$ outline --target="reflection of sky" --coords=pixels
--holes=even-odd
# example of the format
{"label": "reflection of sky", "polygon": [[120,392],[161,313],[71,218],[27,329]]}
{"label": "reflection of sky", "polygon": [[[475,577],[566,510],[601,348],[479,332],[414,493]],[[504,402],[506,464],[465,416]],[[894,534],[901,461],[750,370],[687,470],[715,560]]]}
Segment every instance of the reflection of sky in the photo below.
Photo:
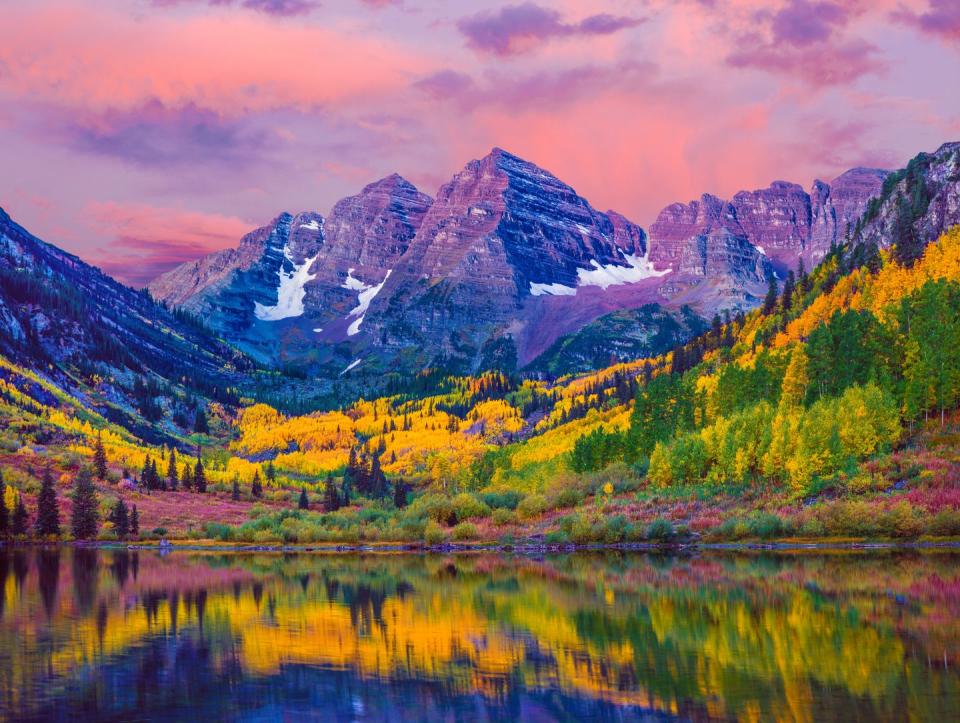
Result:
{"label": "reflection of sky", "polygon": [[335,200],[397,170],[430,194],[461,165],[498,145],[544,166],[577,188],[598,208],[614,208],[646,227],[662,206],[710,192],[726,195],[782,177],[808,186],[815,176],[830,179],[852,165],[899,166],[915,153],[960,137],[960,95],[953,91],[960,68],[960,5],[949,0],[889,0],[845,2],[798,0],[665,0],[495,4],[430,0],[106,0],[36,0],[4,4],[0,38],[0,138],[6,172],[0,175],[0,204],[35,233],[104,266],[125,280],[140,282],[184,259],[234,244],[244,231],[285,211],[329,210]]}
{"label": "reflection of sky", "polygon": [[496,557],[206,555],[79,551],[22,551],[0,555],[0,709],[48,717],[84,703],[106,713],[173,717],[193,705],[217,718],[315,709],[349,718],[359,705],[374,720],[481,710],[492,716],[598,714],[620,705],[692,717],[814,719],[813,704],[837,717],[956,720],[960,683],[952,657],[946,670],[926,665],[929,655],[956,650],[960,635],[960,570],[956,554],[804,556],[705,555],[692,558],[578,555],[537,560]]}

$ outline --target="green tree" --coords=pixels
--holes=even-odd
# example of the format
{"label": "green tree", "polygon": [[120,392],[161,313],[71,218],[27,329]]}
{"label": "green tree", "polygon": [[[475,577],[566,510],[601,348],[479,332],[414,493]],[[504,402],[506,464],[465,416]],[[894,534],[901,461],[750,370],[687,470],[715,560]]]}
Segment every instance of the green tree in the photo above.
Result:
{"label": "green tree", "polygon": [[778,286],[776,278],[774,274],[770,273],[768,276],[768,288],[762,308],[762,313],[765,315],[770,315],[777,308],[778,290]]}
{"label": "green tree", "polygon": [[200,456],[200,452],[198,449],[198,458],[194,469],[193,482],[197,492],[200,493],[205,493],[207,485],[205,471]]}
{"label": "green tree", "polygon": [[233,479],[231,497],[233,501],[240,501],[240,485],[239,476],[235,475]]}
{"label": "green tree", "polygon": [[129,523],[130,534],[135,538],[139,536],[139,513],[136,505],[134,504],[131,509]]}
{"label": "green tree", "polygon": [[76,475],[73,488],[73,503],[71,519],[71,525],[73,537],[80,540],[90,539],[96,537],[99,524],[99,515],[96,491],[94,487],[90,470],[84,466]]}
{"label": "green tree", "polygon": [[106,479],[107,473],[107,458],[102,439],[102,433],[98,432],[94,450],[93,463],[95,472],[98,479],[102,480]]}
{"label": "green tree", "polygon": [[405,508],[407,505],[407,484],[401,479],[397,479],[394,484],[394,493],[393,498],[395,507],[399,510]]}
{"label": "green tree", "polygon": [[114,506],[111,511],[109,519],[113,524],[118,538],[122,540],[126,538],[130,530],[129,517],[127,508],[122,498],[118,498]]}
{"label": "green tree", "polygon": [[809,362],[804,345],[798,343],[791,353],[789,363],[782,383],[780,401],[781,407],[791,407],[801,405],[804,401],[809,383],[809,375],[808,370]]}
{"label": "green tree", "polygon": [[26,535],[28,530],[28,514],[23,499],[23,495],[20,494],[14,507],[11,524],[11,534],[16,537],[21,537]]}
{"label": "green tree", "polygon": [[265,477],[270,483],[274,483],[276,480],[276,472],[273,461],[271,459],[267,464],[265,471]]}
{"label": "green tree", "polygon": [[52,475],[48,467],[44,472],[39,493],[37,499],[37,515],[34,528],[36,537],[59,536],[61,531],[58,504]]}
{"label": "green tree", "polygon": [[340,508],[340,497],[332,474],[328,474],[325,484],[324,493],[322,501],[323,510],[328,513],[334,512]]}
{"label": "green tree", "polygon": [[298,508],[304,510],[309,510],[309,501],[305,487],[300,490],[301,491],[298,502]]}
{"label": "green tree", "polygon": [[2,471],[0,469],[0,539],[4,538],[9,534],[10,528],[9,511],[7,507],[5,498],[6,486]]}
{"label": "green tree", "polygon": [[176,449],[171,447],[170,455],[168,459],[166,478],[169,489],[176,492],[179,482],[179,477],[178,473]]}
{"label": "green tree", "polygon": [[198,408],[195,417],[194,428],[194,432],[200,434],[209,434],[209,427],[206,414],[202,408]]}
{"label": "green tree", "polygon": [[254,498],[261,498],[263,494],[263,488],[259,470],[255,470],[254,476],[251,485],[251,493]]}

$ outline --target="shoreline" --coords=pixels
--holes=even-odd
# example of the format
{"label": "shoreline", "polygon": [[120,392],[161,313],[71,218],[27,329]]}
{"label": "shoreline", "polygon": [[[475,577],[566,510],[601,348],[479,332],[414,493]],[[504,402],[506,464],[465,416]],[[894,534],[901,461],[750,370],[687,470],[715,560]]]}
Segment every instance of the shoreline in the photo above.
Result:
{"label": "shoreline", "polygon": [[509,553],[532,555],[547,554],[572,554],[588,552],[666,552],[678,554],[705,551],[746,552],[769,551],[776,552],[902,550],[960,550],[960,538],[904,541],[890,540],[856,540],[846,539],[811,541],[792,540],[779,542],[711,542],[689,541],[685,542],[589,544],[521,542],[513,544],[491,543],[448,543],[429,545],[420,542],[402,543],[335,543],[302,545],[229,543],[197,541],[154,541],[125,543],[114,541],[0,542],[0,548],[68,547],[86,549],[145,551],[155,550],[165,554],[177,551],[188,552],[317,554],[383,553],[428,554]]}

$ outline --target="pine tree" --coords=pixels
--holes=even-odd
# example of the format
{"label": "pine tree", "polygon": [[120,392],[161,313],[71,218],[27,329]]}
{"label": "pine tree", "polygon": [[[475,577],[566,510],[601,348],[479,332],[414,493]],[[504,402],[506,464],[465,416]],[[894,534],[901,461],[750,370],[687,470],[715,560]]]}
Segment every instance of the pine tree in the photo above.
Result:
{"label": "pine tree", "polygon": [[262,481],[260,477],[259,470],[255,470],[255,473],[251,485],[251,493],[254,498],[261,498],[263,493]]}
{"label": "pine tree", "polygon": [[771,273],[768,277],[768,290],[763,305],[763,310],[762,312],[765,316],[770,314],[776,309],[778,294],[778,288],[777,281],[774,275]]}
{"label": "pine tree", "polygon": [[12,536],[18,537],[26,535],[28,527],[28,514],[24,504],[22,495],[18,495],[18,499],[13,511],[11,529]]}
{"label": "pine tree", "polygon": [[126,538],[129,532],[129,520],[127,508],[122,498],[118,498],[111,512],[109,519],[113,524],[118,538],[122,540]]}
{"label": "pine tree", "polygon": [[106,479],[107,473],[107,458],[104,446],[102,440],[102,433],[98,432],[97,438],[94,450],[93,464],[95,472],[98,479],[102,480]]}
{"label": "pine tree", "polygon": [[323,509],[326,513],[334,512],[340,508],[340,500],[337,487],[331,473],[326,480],[323,499],[322,503]]}
{"label": "pine tree", "polygon": [[305,487],[300,490],[301,491],[298,502],[298,508],[304,510],[309,510],[309,501]]}
{"label": "pine tree", "polygon": [[265,472],[265,476],[268,481],[272,483],[276,481],[276,473],[273,462],[272,460],[267,463]]}
{"label": "pine tree", "polygon": [[185,462],[181,474],[181,482],[184,489],[190,491],[193,486],[193,477],[189,463]]}
{"label": "pine tree", "polygon": [[351,498],[350,494],[351,490],[350,483],[348,479],[344,476],[339,497],[339,504],[342,508],[350,505]]}
{"label": "pine tree", "polygon": [[39,493],[37,499],[37,516],[34,529],[37,537],[57,536],[61,533],[58,505],[52,475],[48,467],[44,472]]}
{"label": "pine tree", "polygon": [[3,477],[2,470],[0,470],[0,539],[4,538],[8,535],[10,523],[9,516],[9,511],[7,507],[5,498],[6,486],[5,481]]}
{"label": "pine tree", "polygon": [[790,271],[784,284],[781,300],[781,307],[784,312],[789,312],[792,307],[795,284],[794,272]]}
{"label": "pine tree", "polygon": [[205,434],[209,433],[209,428],[206,415],[202,408],[198,408],[195,417],[194,432],[200,434]]}
{"label": "pine tree", "polygon": [[403,480],[397,479],[394,485],[394,502],[396,509],[403,509],[407,504],[407,487]]}
{"label": "pine tree", "polygon": [[171,448],[170,456],[169,456],[167,468],[167,482],[170,490],[176,491],[179,483],[179,479],[177,467],[177,460],[175,448]]}
{"label": "pine tree", "polygon": [[233,501],[240,501],[240,485],[239,478],[236,474],[233,479],[233,483],[231,497]]}
{"label": "pine tree", "polygon": [[71,520],[72,535],[79,540],[94,538],[97,534],[99,523],[99,517],[96,493],[92,480],[91,472],[87,468],[83,468],[78,473],[74,481],[73,494],[73,506]]}
{"label": "pine tree", "polygon": [[136,505],[134,504],[131,511],[129,523],[130,533],[133,537],[139,537],[139,513]]}
{"label": "pine tree", "polygon": [[200,453],[198,449],[198,458],[194,470],[194,475],[193,480],[197,493],[206,493],[206,480],[204,468],[200,457]]}

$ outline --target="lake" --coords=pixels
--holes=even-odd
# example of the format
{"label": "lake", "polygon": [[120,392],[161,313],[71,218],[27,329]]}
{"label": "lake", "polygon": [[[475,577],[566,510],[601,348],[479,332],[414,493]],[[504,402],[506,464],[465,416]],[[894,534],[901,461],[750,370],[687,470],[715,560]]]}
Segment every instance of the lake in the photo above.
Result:
{"label": "lake", "polygon": [[728,720],[749,721],[960,720],[960,554],[951,551],[701,552],[679,555],[604,552],[536,557],[507,554],[299,554],[129,551],[118,549],[16,548],[0,551],[0,715],[15,720],[525,720]]}

